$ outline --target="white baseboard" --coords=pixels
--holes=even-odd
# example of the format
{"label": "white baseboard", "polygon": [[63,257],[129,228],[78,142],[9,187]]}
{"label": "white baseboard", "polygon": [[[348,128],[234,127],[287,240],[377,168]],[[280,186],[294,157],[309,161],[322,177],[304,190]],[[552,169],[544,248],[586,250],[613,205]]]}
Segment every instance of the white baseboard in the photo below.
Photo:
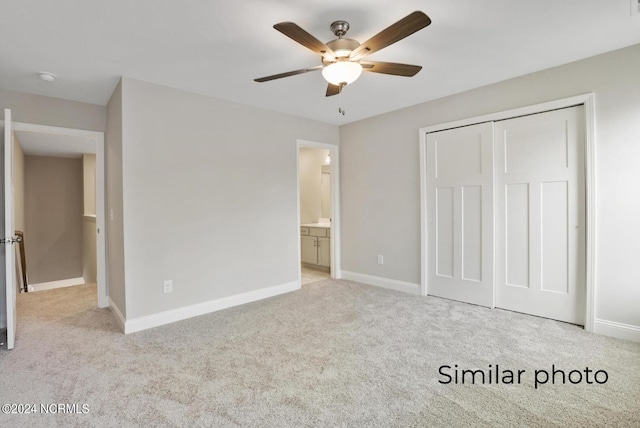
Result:
{"label": "white baseboard", "polygon": [[68,287],[73,286],[86,284],[83,277],[79,277],[77,278],[73,278],[61,280],[40,283],[30,284],[28,286],[30,292],[40,291],[58,288]]}
{"label": "white baseboard", "polygon": [[640,326],[631,325],[622,323],[599,319],[596,318],[594,325],[594,333],[617,338],[636,342],[640,342]]}
{"label": "white baseboard", "polygon": [[125,332],[125,318],[120,310],[110,297],[108,299],[109,303],[109,307],[112,312],[115,316],[117,321],[120,326],[122,332]]}
{"label": "white baseboard", "polygon": [[194,317],[248,303],[275,296],[300,289],[301,287],[298,281],[287,283],[240,294],[196,304],[124,321],[124,333],[128,334]]}
{"label": "white baseboard", "polygon": [[375,286],[404,292],[417,295],[420,295],[420,285],[408,282],[390,279],[364,274],[341,270],[341,279],[349,280]]}

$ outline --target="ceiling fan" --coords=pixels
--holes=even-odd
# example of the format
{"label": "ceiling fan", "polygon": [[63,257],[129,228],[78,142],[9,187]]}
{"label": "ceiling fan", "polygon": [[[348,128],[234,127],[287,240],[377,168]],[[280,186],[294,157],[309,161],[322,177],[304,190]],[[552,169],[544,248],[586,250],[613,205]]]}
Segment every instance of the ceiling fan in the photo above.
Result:
{"label": "ceiling fan", "polygon": [[429,25],[431,21],[427,15],[420,11],[415,11],[380,32],[361,44],[353,39],[343,38],[349,29],[349,23],[345,21],[336,21],[331,24],[330,28],[337,38],[324,44],[293,22],[284,22],[275,24],[274,28],[295,41],[321,56],[321,65],[254,79],[257,82],[264,82],[300,74],[312,71],[322,70],[323,77],[329,82],[326,93],[326,97],[338,94],[342,91],[343,87],[355,81],[363,71],[410,77],[414,76],[421,70],[421,66],[397,63],[366,61],[361,60],[366,56],[384,48],[416,32]]}

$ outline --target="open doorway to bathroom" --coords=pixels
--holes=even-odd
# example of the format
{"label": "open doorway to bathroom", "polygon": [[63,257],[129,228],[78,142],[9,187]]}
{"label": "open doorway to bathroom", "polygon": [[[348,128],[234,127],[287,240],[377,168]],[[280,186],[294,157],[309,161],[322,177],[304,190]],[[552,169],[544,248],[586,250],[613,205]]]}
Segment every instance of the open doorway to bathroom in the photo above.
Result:
{"label": "open doorway to bathroom", "polygon": [[337,208],[335,203],[337,192],[337,167],[336,162],[338,154],[337,146],[298,142],[298,177],[299,243],[300,281],[301,285],[338,277],[336,250],[340,247],[336,245],[337,233]]}

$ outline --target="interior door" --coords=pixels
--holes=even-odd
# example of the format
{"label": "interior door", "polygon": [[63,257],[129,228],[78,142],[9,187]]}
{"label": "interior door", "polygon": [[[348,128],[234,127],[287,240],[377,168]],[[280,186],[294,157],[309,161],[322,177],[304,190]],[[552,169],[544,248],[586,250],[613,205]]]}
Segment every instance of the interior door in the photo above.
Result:
{"label": "interior door", "polygon": [[427,209],[428,231],[427,294],[490,307],[494,305],[493,276],[493,123],[483,123],[475,125],[427,134],[426,145],[427,167]]}
{"label": "interior door", "polygon": [[583,325],[585,316],[585,268],[586,258],[585,235],[584,108],[580,106],[496,122],[496,307]]}
{"label": "interior door", "polygon": [[15,250],[13,246],[15,229],[14,212],[13,169],[13,131],[11,115],[11,110],[5,108],[4,115],[4,214],[5,218],[4,225],[4,229],[2,251],[4,252],[5,264],[6,311],[7,335],[7,349],[13,349],[15,340],[16,318],[16,287],[15,280],[16,276],[15,265]]}

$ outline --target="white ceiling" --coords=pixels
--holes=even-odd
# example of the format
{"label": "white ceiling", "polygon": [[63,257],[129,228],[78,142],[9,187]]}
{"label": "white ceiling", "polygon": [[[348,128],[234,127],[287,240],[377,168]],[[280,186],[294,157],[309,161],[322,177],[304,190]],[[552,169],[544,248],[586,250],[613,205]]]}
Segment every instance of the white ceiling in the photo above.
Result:
{"label": "white ceiling", "polygon": [[36,156],[67,157],[74,158],[81,157],[83,153],[96,153],[96,144],[94,139],[86,137],[51,134],[39,132],[25,131],[15,131],[15,134],[25,154],[25,155]]}
{"label": "white ceiling", "polygon": [[[70,0],[0,0],[0,88],[105,105],[120,75],[335,124],[346,123],[623,47],[640,43],[640,14],[631,15],[631,0],[411,0],[392,2],[385,0],[183,0],[114,0],[102,1]],[[387,48],[371,55],[366,59],[423,65],[422,71],[412,78],[366,73],[339,96],[325,98],[326,83],[318,71],[265,83],[254,83],[253,78],[319,65],[319,57],[273,29],[273,23],[292,20],[324,43],[334,38],[328,27],[333,20],[347,20],[352,26],[347,36],[361,42],[415,10],[423,10],[434,21],[430,26]],[[38,71],[50,71],[59,77],[53,84],[39,81]],[[338,106],[346,110],[345,116],[338,113]]]}

